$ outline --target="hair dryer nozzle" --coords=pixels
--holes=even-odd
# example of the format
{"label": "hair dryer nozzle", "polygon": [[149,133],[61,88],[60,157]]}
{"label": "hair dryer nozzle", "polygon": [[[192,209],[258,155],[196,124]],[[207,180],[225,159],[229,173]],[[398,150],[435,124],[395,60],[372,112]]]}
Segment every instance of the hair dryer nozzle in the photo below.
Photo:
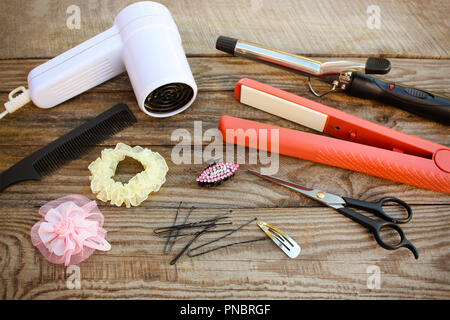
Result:
{"label": "hair dryer nozzle", "polygon": [[156,89],[148,95],[145,101],[144,105],[147,111],[154,114],[164,114],[176,111],[185,106],[191,101],[194,96],[194,89],[188,85],[184,83],[170,83],[160,87]]}

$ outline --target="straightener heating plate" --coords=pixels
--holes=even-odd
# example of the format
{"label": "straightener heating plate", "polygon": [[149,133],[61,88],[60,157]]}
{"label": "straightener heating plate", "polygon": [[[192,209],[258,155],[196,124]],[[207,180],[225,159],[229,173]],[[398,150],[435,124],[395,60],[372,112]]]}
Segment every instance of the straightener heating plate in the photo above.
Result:
{"label": "straightener heating plate", "polygon": [[323,132],[327,121],[328,116],[327,115],[304,106],[278,97],[274,95],[255,89],[245,85],[240,85],[240,102],[253,107],[272,114],[308,127],[318,131]]}

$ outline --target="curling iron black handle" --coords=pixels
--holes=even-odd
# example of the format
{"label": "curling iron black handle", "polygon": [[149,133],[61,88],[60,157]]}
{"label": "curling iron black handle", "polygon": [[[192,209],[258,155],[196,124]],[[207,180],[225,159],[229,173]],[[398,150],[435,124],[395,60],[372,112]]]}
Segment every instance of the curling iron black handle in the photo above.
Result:
{"label": "curling iron black handle", "polygon": [[351,83],[346,90],[348,94],[359,97],[368,99],[372,99],[384,102],[407,111],[450,126],[450,100],[444,97],[410,87],[402,86],[392,83],[386,82],[358,72],[353,72]]}

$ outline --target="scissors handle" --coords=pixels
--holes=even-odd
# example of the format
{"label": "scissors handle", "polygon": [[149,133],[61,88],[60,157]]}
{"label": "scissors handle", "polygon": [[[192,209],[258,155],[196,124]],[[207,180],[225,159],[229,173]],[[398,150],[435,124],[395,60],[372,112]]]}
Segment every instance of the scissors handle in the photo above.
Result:
{"label": "scissors handle", "polygon": [[[400,224],[409,222],[413,216],[412,208],[404,201],[400,199],[393,197],[385,197],[381,199],[377,202],[373,202],[363,201],[351,198],[343,197],[343,198],[347,205],[347,207],[362,209],[375,214],[379,217],[387,221],[394,223],[398,223]],[[407,214],[406,218],[396,218],[389,215],[383,210],[383,205],[388,202],[393,202],[398,204],[406,210]]]}
{"label": "scissors handle", "polygon": [[[407,240],[405,235],[401,227],[396,224],[392,222],[378,221],[365,216],[347,207],[342,207],[337,209],[339,212],[362,225],[367,228],[373,233],[376,240],[379,245],[386,249],[391,250],[395,250],[404,247],[408,248],[414,255],[417,260],[420,255],[414,245]],[[400,235],[400,241],[396,244],[392,244],[388,243],[382,238],[381,231],[383,229],[391,229],[395,231]]]}

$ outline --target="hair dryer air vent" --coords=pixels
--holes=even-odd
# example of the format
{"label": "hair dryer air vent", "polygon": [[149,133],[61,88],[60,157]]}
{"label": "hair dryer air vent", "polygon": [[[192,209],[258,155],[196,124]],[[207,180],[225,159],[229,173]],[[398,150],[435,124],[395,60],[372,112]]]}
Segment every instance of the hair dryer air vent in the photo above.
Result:
{"label": "hair dryer air vent", "polygon": [[162,86],[156,89],[148,95],[145,101],[145,107],[149,112],[156,113],[165,113],[172,112],[181,108],[188,104],[193,97],[194,96],[194,92],[193,88],[186,84],[182,83],[171,83]]}

